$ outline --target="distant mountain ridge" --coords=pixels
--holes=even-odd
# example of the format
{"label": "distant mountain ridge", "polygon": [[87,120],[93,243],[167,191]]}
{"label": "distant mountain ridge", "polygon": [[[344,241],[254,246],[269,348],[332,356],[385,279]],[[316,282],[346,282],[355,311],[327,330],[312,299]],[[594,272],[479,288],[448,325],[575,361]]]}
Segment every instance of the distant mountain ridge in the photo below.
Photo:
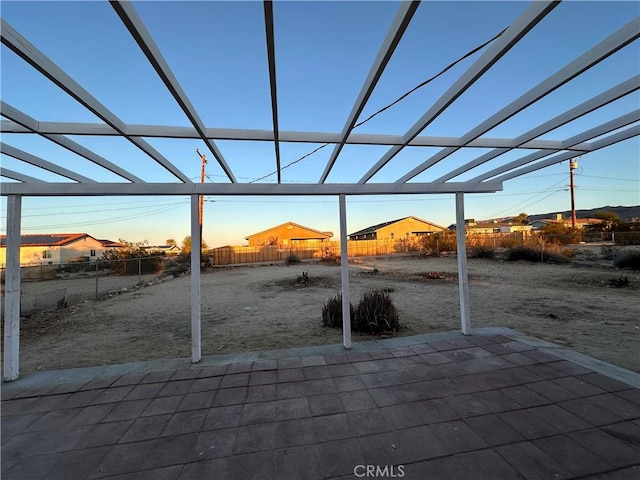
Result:
{"label": "distant mountain ridge", "polygon": [[[640,218],[640,205],[635,206],[604,206],[591,209],[584,209],[576,210],[576,214],[577,218],[593,218],[595,213],[599,211],[607,211],[615,213],[623,220],[628,221],[636,220]],[[571,217],[571,210],[561,211],[543,214],[537,214],[529,215],[529,221],[551,218],[555,218],[557,214],[562,213],[563,217],[567,218]]]}

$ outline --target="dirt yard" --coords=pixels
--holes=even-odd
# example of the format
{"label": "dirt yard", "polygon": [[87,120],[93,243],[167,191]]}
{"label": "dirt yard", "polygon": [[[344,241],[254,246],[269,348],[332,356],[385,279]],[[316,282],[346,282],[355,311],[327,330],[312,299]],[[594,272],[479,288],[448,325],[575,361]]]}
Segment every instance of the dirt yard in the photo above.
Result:
{"label": "dirt yard", "polygon": [[[469,272],[472,327],[504,326],[553,342],[640,373],[640,273],[632,271],[614,271],[604,263],[593,262],[586,266],[541,264],[478,259],[469,259]],[[186,275],[100,301],[86,301],[78,305],[22,319],[21,371],[48,370],[190,356],[190,278]],[[290,266],[278,265],[245,266],[210,269],[202,274],[202,349],[203,355],[339,343],[342,332],[322,327],[321,314],[323,304],[340,290],[340,266],[314,262]],[[351,301],[355,304],[366,289],[383,288],[389,291],[398,309],[402,326],[401,336],[460,329],[456,259],[398,255],[386,257],[359,257],[350,266]],[[630,284],[620,289],[610,284],[626,276]],[[300,284],[296,278],[304,272],[308,272],[309,284]],[[365,341],[373,337],[353,335],[354,342]]]}

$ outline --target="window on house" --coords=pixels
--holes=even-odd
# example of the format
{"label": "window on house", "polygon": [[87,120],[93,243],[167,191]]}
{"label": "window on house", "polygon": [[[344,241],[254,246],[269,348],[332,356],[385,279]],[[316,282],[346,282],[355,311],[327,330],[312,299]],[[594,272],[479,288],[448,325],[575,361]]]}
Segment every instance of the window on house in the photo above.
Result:
{"label": "window on house", "polygon": [[50,250],[46,250],[42,252],[42,258],[52,258],[52,252]]}
{"label": "window on house", "polygon": [[96,255],[96,250],[94,249],[93,248],[90,252],[90,256],[93,257],[97,256]]}
{"label": "window on house", "polygon": [[390,238],[394,239],[392,238],[394,238],[394,234],[392,231],[390,234]]}
{"label": "window on house", "polygon": [[409,232],[405,232],[407,233],[405,234],[407,238],[410,236]]}

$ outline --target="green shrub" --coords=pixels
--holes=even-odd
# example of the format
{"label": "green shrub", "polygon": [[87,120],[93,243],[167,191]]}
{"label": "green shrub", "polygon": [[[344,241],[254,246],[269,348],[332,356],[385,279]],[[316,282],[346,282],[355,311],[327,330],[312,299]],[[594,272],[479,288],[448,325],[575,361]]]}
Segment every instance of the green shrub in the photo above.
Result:
{"label": "green shrub", "polygon": [[395,333],[399,328],[399,319],[397,310],[389,294],[379,290],[375,290],[364,293],[355,311],[352,324],[353,330],[363,333],[379,334],[380,333]]}
{"label": "green shrub", "polygon": [[[339,294],[331,298],[324,304],[322,311],[322,318],[323,326],[334,328],[342,328],[343,324],[342,309],[342,295]],[[352,320],[355,315],[355,308],[350,303],[350,313]],[[353,329],[353,321],[352,323],[352,331]]]}
{"label": "green shrub", "polygon": [[640,270],[640,252],[631,252],[619,257],[614,264],[617,268],[637,270]]}

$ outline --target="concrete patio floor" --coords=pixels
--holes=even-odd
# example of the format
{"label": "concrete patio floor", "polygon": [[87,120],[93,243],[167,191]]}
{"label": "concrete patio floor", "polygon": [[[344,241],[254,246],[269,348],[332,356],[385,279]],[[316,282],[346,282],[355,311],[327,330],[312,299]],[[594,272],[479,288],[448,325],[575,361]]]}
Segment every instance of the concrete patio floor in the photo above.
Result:
{"label": "concrete patio floor", "polygon": [[195,366],[183,359],[28,374],[2,386],[2,479],[13,479],[264,479],[402,478],[407,479],[640,479],[640,375],[505,328],[475,329],[470,337],[451,332],[358,343],[349,351],[337,345],[208,357]]}

